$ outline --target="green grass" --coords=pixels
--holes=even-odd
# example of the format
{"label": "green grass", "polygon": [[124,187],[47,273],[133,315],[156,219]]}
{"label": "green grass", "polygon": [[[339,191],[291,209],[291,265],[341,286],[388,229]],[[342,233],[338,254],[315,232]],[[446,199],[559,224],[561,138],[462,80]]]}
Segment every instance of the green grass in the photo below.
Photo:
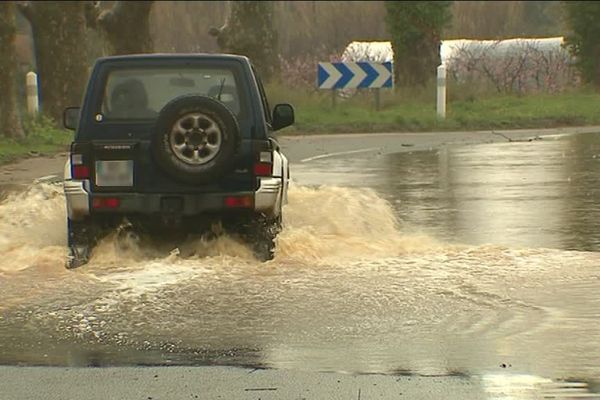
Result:
{"label": "green grass", "polygon": [[360,93],[350,98],[336,98],[336,105],[332,106],[331,94],[314,91],[289,90],[279,87],[271,86],[268,91],[273,103],[286,101],[292,103],[296,110],[296,125],[282,132],[293,133],[389,132],[411,132],[426,131],[510,129],[531,128],[543,128],[600,124],[600,94],[589,90],[557,94],[540,94],[523,96],[473,93],[464,88],[462,93],[459,88],[449,88],[458,92],[450,92],[447,107],[447,118],[441,121],[436,117],[435,102],[435,88],[431,87],[424,90],[403,93],[381,92],[381,111],[374,110],[374,93]]}
{"label": "green grass", "polygon": [[[273,85],[267,88],[271,103],[288,102],[294,105],[296,110],[296,125],[284,130],[281,134],[314,133],[392,132],[402,132],[539,128],[592,125],[600,125],[600,93],[584,89],[567,93],[520,96],[500,95],[488,92],[478,92],[469,88],[450,87],[446,120],[440,120],[436,117],[435,104],[435,89],[433,85],[422,90],[390,92],[381,91],[381,111],[375,111],[373,93],[362,92],[348,98],[336,97],[336,106],[332,106],[331,92],[324,91],[292,89]],[[27,136],[22,142],[0,137],[0,164],[33,155],[52,154],[67,148],[72,139],[72,132],[56,128],[47,118],[27,119],[24,124]]]}
{"label": "green grass", "polygon": [[65,130],[56,128],[48,119],[42,117],[35,119],[27,119],[24,123],[24,127],[26,134],[26,138],[22,140],[16,140],[0,137],[0,164],[4,164],[25,157],[56,153],[67,148],[68,144],[72,141],[73,133]]}

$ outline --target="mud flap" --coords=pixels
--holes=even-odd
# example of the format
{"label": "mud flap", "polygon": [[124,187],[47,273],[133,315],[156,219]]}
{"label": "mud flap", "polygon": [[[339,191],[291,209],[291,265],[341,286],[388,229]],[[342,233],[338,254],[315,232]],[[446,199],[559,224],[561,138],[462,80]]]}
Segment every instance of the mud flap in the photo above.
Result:
{"label": "mud flap", "polygon": [[69,246],[69,253],[67,257],[66,265],[65,265],[67,269],[73,269],[79,267],[88,263],[89,261],[90,249],[90,245],[76,245],[74,244]]}
{"label": "mud flap", "polygon": [[67,269],[71,269],[79,267],[88,263],[92,247],[95,243],[96,228],[93,225],[85,222],[73,221],[68,218],[68,253],[65,265]]}
{"label": "mud flap", "polygon": [[271,260],[274,258],[276,245],[275,240],[282,227],[281,215],[274,218],[269,218],[263,215],[261,215],[251,223],[247,232],[247,241],[251,244],[254,255],[259,261],[263,262]]}

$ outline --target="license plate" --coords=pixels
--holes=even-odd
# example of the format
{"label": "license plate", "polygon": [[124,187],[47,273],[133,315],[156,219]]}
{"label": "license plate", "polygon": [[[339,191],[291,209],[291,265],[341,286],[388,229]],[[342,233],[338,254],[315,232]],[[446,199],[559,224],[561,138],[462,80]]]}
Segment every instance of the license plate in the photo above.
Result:
{"label": "license plate", "polygon": [[96,173],[96,186],[115,187],[133,186],[133,174],[134,162],[131,160],[111,160],[109,161],[96,161],[95,165]]}

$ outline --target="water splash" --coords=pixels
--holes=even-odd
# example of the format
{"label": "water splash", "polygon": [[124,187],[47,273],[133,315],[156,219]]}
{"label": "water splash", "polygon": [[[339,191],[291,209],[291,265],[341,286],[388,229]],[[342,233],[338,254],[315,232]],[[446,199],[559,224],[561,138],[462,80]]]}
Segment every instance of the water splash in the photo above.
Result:
{"label": "water splash", "polygon": [[0,205],[0,253],[3,257],[0,261],[0,272],[19,271],[34,266],[42,268],[52,268],[58,260],[63,259],[66,255],[66,209],[64,195],[60,186],[45,184],[40,184],[33,186],[24,192],[9,195]]}
{"label": "water splash", "polygon": [[278,238],[279,247],[277,259],[290,259],[314,262],[330,262],[334,259],[378,258],[435,249],[442,245],[427,235],[403,233],[391,205],[370,189],[363,189],[323,186],[318,188],[293,187],[289,195],[289,204],[284,210],[284,220],[285,228]]}
{"label": "water splash", "polygon": [[[284,210],[284,228],[278,239],[278,249],[274,263],[290,261],[329,262],[333,259],[364,258],[379,258],[430,249],[440,245],[431,238],[424,235],[403,235],[391,206],[370,189],[331,187],[312,188],[293,186],[289,194],[289,203]],[[6,256],[0,263],[0,272],[17,272],[31,267],[42,268],[62,268],[66,251],[66,208],[61,186],[46,184],[38,184],[21,193],[11,195],[0,204],[0,253]],[[182,258],[198,260],[232,258],[250,262],[254,261],[251,251],[236,235],[226,234],[215,239],[190,238],[172,249],[175,253],[167,254],[148,244],[117,244],[117,234],[110,234],[99,242],[93,252],[88,269],[124,267],[159,259],[169,262],[176,252]]]}

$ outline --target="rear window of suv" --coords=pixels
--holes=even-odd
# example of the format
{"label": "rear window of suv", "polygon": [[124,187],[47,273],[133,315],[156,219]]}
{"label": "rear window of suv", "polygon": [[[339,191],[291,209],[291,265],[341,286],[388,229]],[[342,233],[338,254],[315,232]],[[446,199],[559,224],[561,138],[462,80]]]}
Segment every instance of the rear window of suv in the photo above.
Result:
{"label": "rear window of suv", "polygon": [[101,111],[105,119],[132,120],[156,118],[161,109],[170,101],[179,96],[195,94],[214,98],[219,100],[227,106],[239,118],[244,111],[239,90],[233,70],[224,68],[205,68],[197,67],[175,68],[155,67],[157,68],[115,69],[109,72],[104,89]]}

